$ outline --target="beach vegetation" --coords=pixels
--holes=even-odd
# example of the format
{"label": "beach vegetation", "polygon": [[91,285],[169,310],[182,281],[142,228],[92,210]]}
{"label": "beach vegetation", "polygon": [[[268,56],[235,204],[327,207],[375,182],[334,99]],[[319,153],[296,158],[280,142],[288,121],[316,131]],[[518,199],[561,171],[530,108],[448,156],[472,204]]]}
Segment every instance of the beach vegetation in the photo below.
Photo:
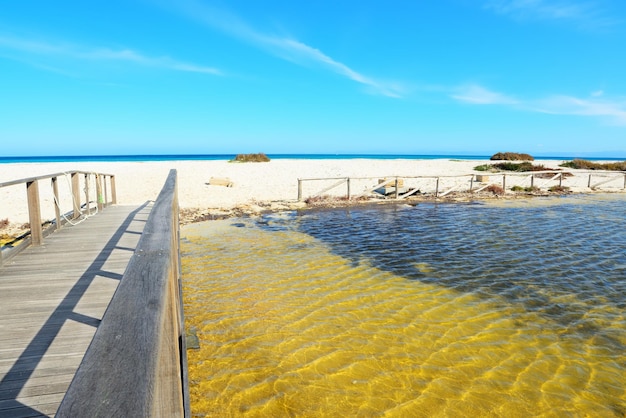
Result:
{"label": "beach vegetation", "polygon": [[493,185],[489,185],[485,190],[499,196],[505,194],[505,190],[500,186],[495,184],[491,184]]}
{"label": "beach vegetation", "polygon": [[531,186],[525,187],[518,185],[516,185],[511,187],[511,191],[518,192],[532,193],[536,193],[540,191],[539,187],[535,186]]}
{"label": "beach vegetation", "polygon": [[547,190],[553,193],[568,193],[570,190],[570,188],[566,186],[564,186],[556,185],[551,187]]}
{"label": "beach vegetation", "polygon": [[262,153],[257,153],[255,154],[237,154],[235,158],[230,162],[268,162],[271,160],[270,159],[266,154]]}
{"label": "beach vegetation", "polygon": [[530,155],[525,153],[503,152],[499,152],[491,156],[490,160],[496,160],[519,161],[533,161],[535,158]]}
{"label": "beach vegetation", "polygon": [[574,160],[562,163],[560,167],[572,168],[575,169],[598,170],[623,171],[626,171],[626,161],[619,162],[603,163],[598,163],[586,160],[578,159],[574,159]]}
{"label": "beach vegetation", "polygon": [[8,219],[9,218],[5,218],[5,219],[0,220],[0,229],[3,229],[8,227],[10,223]]}
{"label": "beach vegetation", "polygon": [[485,165],[481,165],[474,167],[475,172],[476,171],[492,171],[493,167],[493,165],[491,164],[483,164]]}
{"label": "beach vegetation", "polygon": [[[524,162],[504,162],[492,164],[487,164],[474,167],[474,170],[485,172],[497,172],[501,171],[516,172],[536,172],[547,171],[552,172],[560,170],[552,169],[540,164],[534,164],[525,160]],[[555,174],[547,173],[537,174],[536,177],[543,178],[550,178]],[[564,173],[563,176],[572,176],[568,173]]]}

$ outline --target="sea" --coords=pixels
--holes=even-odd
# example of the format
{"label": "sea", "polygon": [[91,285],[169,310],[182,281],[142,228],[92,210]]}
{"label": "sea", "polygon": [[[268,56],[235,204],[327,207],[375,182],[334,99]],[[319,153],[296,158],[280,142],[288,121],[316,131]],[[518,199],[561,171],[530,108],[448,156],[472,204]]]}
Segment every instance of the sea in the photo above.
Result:
{"label": "sea", "polygon": [[188,351],[192,410],[197,416],[290,417],[348,416],[353,417],[626,417],[626,197],[622,194],[592,194],[489,202],[400,204],[297,211],[193,224],[182,229],[183,292],[187,329],[199,343]]}
{"label": "sea", "polygon": [[[0,156],[0,164],[13,163],[36,163],[59,162],[131,162],[154,161],[194,161],[231,160],[235,158],[236,154],[167,154],[163,155],[82,155],[60,156]],[[323,159],[446,159],[480,160],[490,159],[488,155],[458,155],[454,154],[446,155],[392,154],[266,154],[271,159],[306,159],[310,160]],[[571,160],[579,157],[573,156],[538,156],[535,160]],[[598,161],[625,160],[626,158],[608,157],[580,157],[589,160]]]}

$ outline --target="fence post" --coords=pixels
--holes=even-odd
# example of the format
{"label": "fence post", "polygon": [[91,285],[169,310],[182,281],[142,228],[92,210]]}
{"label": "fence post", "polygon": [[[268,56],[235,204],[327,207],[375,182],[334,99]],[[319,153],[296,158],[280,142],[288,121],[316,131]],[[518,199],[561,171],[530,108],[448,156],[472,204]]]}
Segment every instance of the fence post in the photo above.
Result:
{"label": "fence post", "polygon": [[559,179],[559,187],[562,187],[563,174],[561,173],[560,172]]}
{"label": "fence post", "polygon": [[398,182],[398,177],[395,177],[395,186],[394,197],[397,201],[399,195],[398,190],[399,180]]}
{"label": "fence post", "polygon": [[437,177],[436,180],[436,184],[435,197],[438,197],[439,191],[439,177]]}
{"label": "fence post", "polygon": [[591,180],[592,174],[589,174],[588,183],[588,188],[591,188]]}
{"label": "fence post", "polygon": [[534,174],[531,174],[531,189],[535,188],[534,187]]}
{"label": "fence post", "polygon": [[624,189],[626,189],[626,174],[624,174]]}
{"label": "fence post", "polygon": [[102,180],[101,176],[99,174],[95,174],[96,195],[97,207],[100,212],[103,209],[105,201],[104,197],[102,193],[102,183],[101,185]]}
{"label": "fence post", "polygon": [[302,180],[300,179],[298,179],[298,199],[297,199],[299,202],[302,201]]}
{"label": "fence post", "polygon": [[116,204],[117,204],[116,192],[115,177],[116,176],[112,175],[110,176],[111,188],[111,204],[115,205]]}
{"label": "fence post", "polygon": [[347,185],[347,200],[350,200],[351,198],[351,191],[350,178],[348,177],[346,181]]}
{"label": "fence post", "polygon": [[107,177],[109,176],[104,175],[103,181],[104,193],[105,206],[109,206],[109,199],[108,192]]}
{"label": "fence post", "polygon": [[89,174],[87,173],[85,174],[84,175],[85,187],[84,191],[85,193],[86,203],[85,214],[86,216],[90,215],[90,206],[89,185]]}
{"label": "fence post", "polygon": [[58,177],[54,177],[50,180],[52,181],[52,185],[54,197],[54,201],[55,215],[56,225],[55,229],[58,230],[61,228],[61,217],[59,205]]}
{"label": "fence post", "polygon": [[31,245],[36,246],[41,245],[43,241],[42,227],[41,222],[41,216],[38,184],[37,180],[26,183],[30,227],[31,233]]}
{"label": "fence post", "polygon": [[81,215],[80,210],[81,210],[80,199],[80,180],[77,172],[72,172],[71,175],[72,190],[73,208],[73,219],[77,219]]}
{"label": "fence post", "polygon": [[470,193],[473,192],[473,187],[474,177],[476,176],[472,175],[471,174],[470,183],[470,187],[469,191]]}
{"label": "fence post", "polygon": [[502,187],[505,192],[506,190],[506,174],[503,174]]}

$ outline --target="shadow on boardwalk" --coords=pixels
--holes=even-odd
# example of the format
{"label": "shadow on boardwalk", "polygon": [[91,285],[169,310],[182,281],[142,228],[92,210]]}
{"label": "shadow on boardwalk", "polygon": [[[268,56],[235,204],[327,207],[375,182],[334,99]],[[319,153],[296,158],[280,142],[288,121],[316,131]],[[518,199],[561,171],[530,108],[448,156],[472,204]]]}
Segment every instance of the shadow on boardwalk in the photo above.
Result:
{"label": "shadow on boardwalk", "polygon": [[[103,213],[81,225],[61,231],[50,238],[43,255],[38,254],[38,247],[16,257],[29,257],[28,260],[43,256],[48,258],[55,250],[54,237],[63,233],[67,236],[62,240],[61,250],[57,257],[65,259],[50,267],[50,272],[37,271],[38,276],[34,280],[44,281],[48,278],[55,280],[58,275],[71,273],[73,260],[78,257],[84,266],[86,254],[82,257],[76,255],[71,248],[75,247],[78,254],[83,244],[82,238],[90,242],[85,247],[93,242],[97,242],[97,236],[103,241],[112,233],[111,237],[104,245],[98,244],[101,249],[81,275],[80,271],[73,274],[77,279],[70,286],[69,290],[52,311],[47,319],[42,318],[43,324],[23,350],[8,369],[0,380],[0,417],[24,417],[54,414],[70,381],[57,378],[47,384],[43,378],[37,389],[26,395],[22,393],[55,340],[61,333],[61,329],[70,322],[86,325],[91,335],[87,337],[89,341],[99,324],[101,315],[84,314],[78,312],[77,305],[86,303],[84,296],[97,277],[115,280],[114,287],[109,286],[101,306],[106,306],[123,275],[123,270],[134,251],[150,209],[150,201],[133,210],[124,218],[129,208],[125,208],[121,218],[117,217],[101,230],[97,227],[98,218],[105,218],[109,211],[116,212],[116,207],[109,208]],[[64,353],[60,353],[55,361],[60,363],[59,371],[70,379],[80,362],[78,359],[73,366],[63,362]],[[39,401],[32,402],[33,406],[27,405],[24,400],[19,400],[25,396],[29,400],[41,396]],[[8,267],[0,270],[0,287],[3,287],[4,272]],[[56,386],[52,395],[46,392],[45,387]],[[12,290],[19,296],[19,280]],[[16,327],[20,329],[21,319],[15,318]],[[12,361],[5,355],[1,355],[0,360]],[[25,299],[32,303],[37,303],[25,294]],[[5,327],[11,334],[12,323]],[[76,351],[69,340],[66,345]],[[32,312],[26,312],[27,317],[32,318]],[[48,294],[42,292],[43,298],[49,298]],[[49,273],[46,278],[41,276],[45,273]]]}

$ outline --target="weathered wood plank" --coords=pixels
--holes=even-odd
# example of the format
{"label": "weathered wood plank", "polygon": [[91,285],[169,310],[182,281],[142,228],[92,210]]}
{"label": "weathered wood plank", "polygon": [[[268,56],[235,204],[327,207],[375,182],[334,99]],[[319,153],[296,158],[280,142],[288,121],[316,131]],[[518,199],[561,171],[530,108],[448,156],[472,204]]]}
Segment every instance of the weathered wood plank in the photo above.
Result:
{"label": "weathered wood plank", "polygon": [[188,415],[186,389],[183,370],[186,366],[180,300],[178,292],[180,275],[178,244],[178,209],[176,173],[173,169],[153,207],[135,252],[79,369],[57,413],[59,417],[87,416],[92,417],[127,416],[152,416],[174,417]]}
{"label": "weathered wood plank", "polygon": [[5,263],[0,269],[0,416],[47,416],[55,413],[89,345],[99,323],[118,285],[139,238],[150,210],[150,206],[138,207],[113,206],[77,226],[70,226],[57,231],[46,238],[41,246],[28,248]]}

